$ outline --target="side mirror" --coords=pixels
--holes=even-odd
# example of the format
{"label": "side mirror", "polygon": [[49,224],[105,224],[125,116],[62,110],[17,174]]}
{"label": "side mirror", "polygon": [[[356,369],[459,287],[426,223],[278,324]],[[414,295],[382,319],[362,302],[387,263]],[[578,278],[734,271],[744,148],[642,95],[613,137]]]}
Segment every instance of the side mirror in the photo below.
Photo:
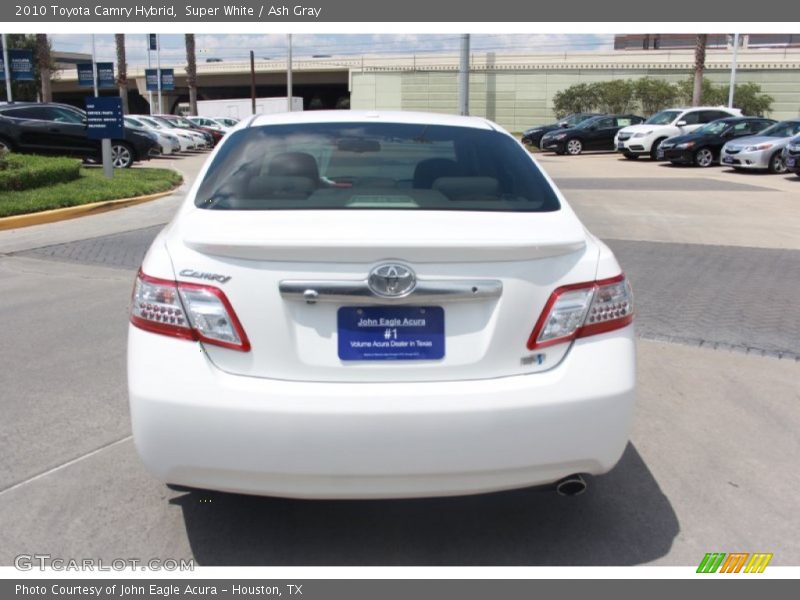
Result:
{"label": "side mirror", "polygon": [[676,126],[679,127],[683,127],[687,125],[687,122],[684,120],[680,120],[676,122]]}
{"label": "side mirror", "polygon": [[729,130],[725,130],[722,134],[722,137],[727,138],[733,137],[734,135],[734,131],[731,129],[727,129]]}
{"label": "side mirror", "polygon": [[562,121],[558,123],[558,127],[562,128],[566,128],[568,127],[568,123],[566,121]]}

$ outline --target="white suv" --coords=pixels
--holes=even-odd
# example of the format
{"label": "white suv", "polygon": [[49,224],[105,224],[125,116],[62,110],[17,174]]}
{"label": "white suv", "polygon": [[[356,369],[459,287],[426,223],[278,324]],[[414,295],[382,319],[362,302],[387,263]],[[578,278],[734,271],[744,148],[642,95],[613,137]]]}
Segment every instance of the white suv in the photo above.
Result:
{"label": "white suv", "polygon": [[671,137],[688,133],[707,123],[723,118],[728,118],[734,116],[742,116],[741,109],[721,107],[693,107],[689,108],[676,108],[663,110],[652,116],[642,124],[625,127],[618,132],[615,138],[615,146],[618,151],[623,153],[626,158],[635,159],[642,155],[650,155],[651,159],[656,159],[658,147],[664,140]]}

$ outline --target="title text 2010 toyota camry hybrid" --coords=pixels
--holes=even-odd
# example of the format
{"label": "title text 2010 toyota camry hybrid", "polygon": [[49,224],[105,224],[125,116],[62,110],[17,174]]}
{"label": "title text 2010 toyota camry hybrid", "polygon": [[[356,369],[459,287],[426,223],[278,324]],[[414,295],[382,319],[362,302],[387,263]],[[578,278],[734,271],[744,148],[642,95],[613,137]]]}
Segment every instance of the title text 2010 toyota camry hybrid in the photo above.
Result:
{"label": "title text 2010 toyota camry hybrid", "polygon": [[493,123],[477,118],[422,114],[316,111],[252,117],[232,130],[213,153],[172,222],[159,234],[145,257],[133,291],[128,344],[128,378],[135,444],[148,470],[166,482],[196,488],[300,498],[368,498],[460,495],[554,483],[563,494],[583,491],[582,474],[603,474],[617,463],[627,443],[634,403],[635,358],[631,288],[610,250],[585,229],[558,190],[517,140]]}

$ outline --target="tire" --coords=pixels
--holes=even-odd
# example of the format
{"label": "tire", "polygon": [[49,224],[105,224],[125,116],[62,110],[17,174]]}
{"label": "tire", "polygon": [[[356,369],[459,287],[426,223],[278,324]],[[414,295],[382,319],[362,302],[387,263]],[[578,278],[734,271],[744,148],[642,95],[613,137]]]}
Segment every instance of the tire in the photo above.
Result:
{"label": "tire", "polygon": [[0,137],[0,150],[4,149],[9,152],[13,152],[14,151],[14,147],[12,143],[4,138]]}
{"label": "tire", "polygon": [[777,174],[782,174],[788,172],[780,152],[775,152],[770,159],[768,169],[770,173]]}
{"label": "tire", "polygon": [[650,152],[650,159],[653,160],[657,160],[657,152],[660,145],[666,138],[659,138],[652,144]]}
{"label": "tire", "polygon": [[712,166],[714,162],[714,158],[713,153],[710,148],[699,148],[694,154],[693,160],[695,165],[702,168],[706,168]]}
{"label": "tire", "polygon": [[119,142],[113,141],[111,150],[112,158],[112,164],[114,168],[130,168],[133,164],[135,160],[135,156],[133,148],[128,144],[124,142]]}
{"label": "tire", "polygon": [[576,138],[567,140],[565,144],[565,148],[567,153],[572,156],[579,155],[582,153],[583,148],[581,140]]}
{"label": "tire", "polygon": [[527,146],[531,146],[532,145],[532,141],[528,138],[523,138],[521,141],[523,145]]}
{"label": "tire", "polygon": [[639,158],[639,155],[633,154],[628,154],[626,153],[622,155],[629,160],[635,160]]}

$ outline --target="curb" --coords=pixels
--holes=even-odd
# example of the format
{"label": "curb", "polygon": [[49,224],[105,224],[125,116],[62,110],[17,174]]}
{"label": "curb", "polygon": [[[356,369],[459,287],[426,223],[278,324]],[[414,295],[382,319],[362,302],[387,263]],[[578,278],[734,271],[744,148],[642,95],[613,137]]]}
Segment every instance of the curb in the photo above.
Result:
{"label": "curb", "polygon": [[0,231],[5,230],[20,228],[49,223],[102,213],[155,200],[173,194],[179,189],[180,185],[170,190],[142,196],[103,201],[75,206],[56,209],[21,215],[17,215],[0,218]]}

